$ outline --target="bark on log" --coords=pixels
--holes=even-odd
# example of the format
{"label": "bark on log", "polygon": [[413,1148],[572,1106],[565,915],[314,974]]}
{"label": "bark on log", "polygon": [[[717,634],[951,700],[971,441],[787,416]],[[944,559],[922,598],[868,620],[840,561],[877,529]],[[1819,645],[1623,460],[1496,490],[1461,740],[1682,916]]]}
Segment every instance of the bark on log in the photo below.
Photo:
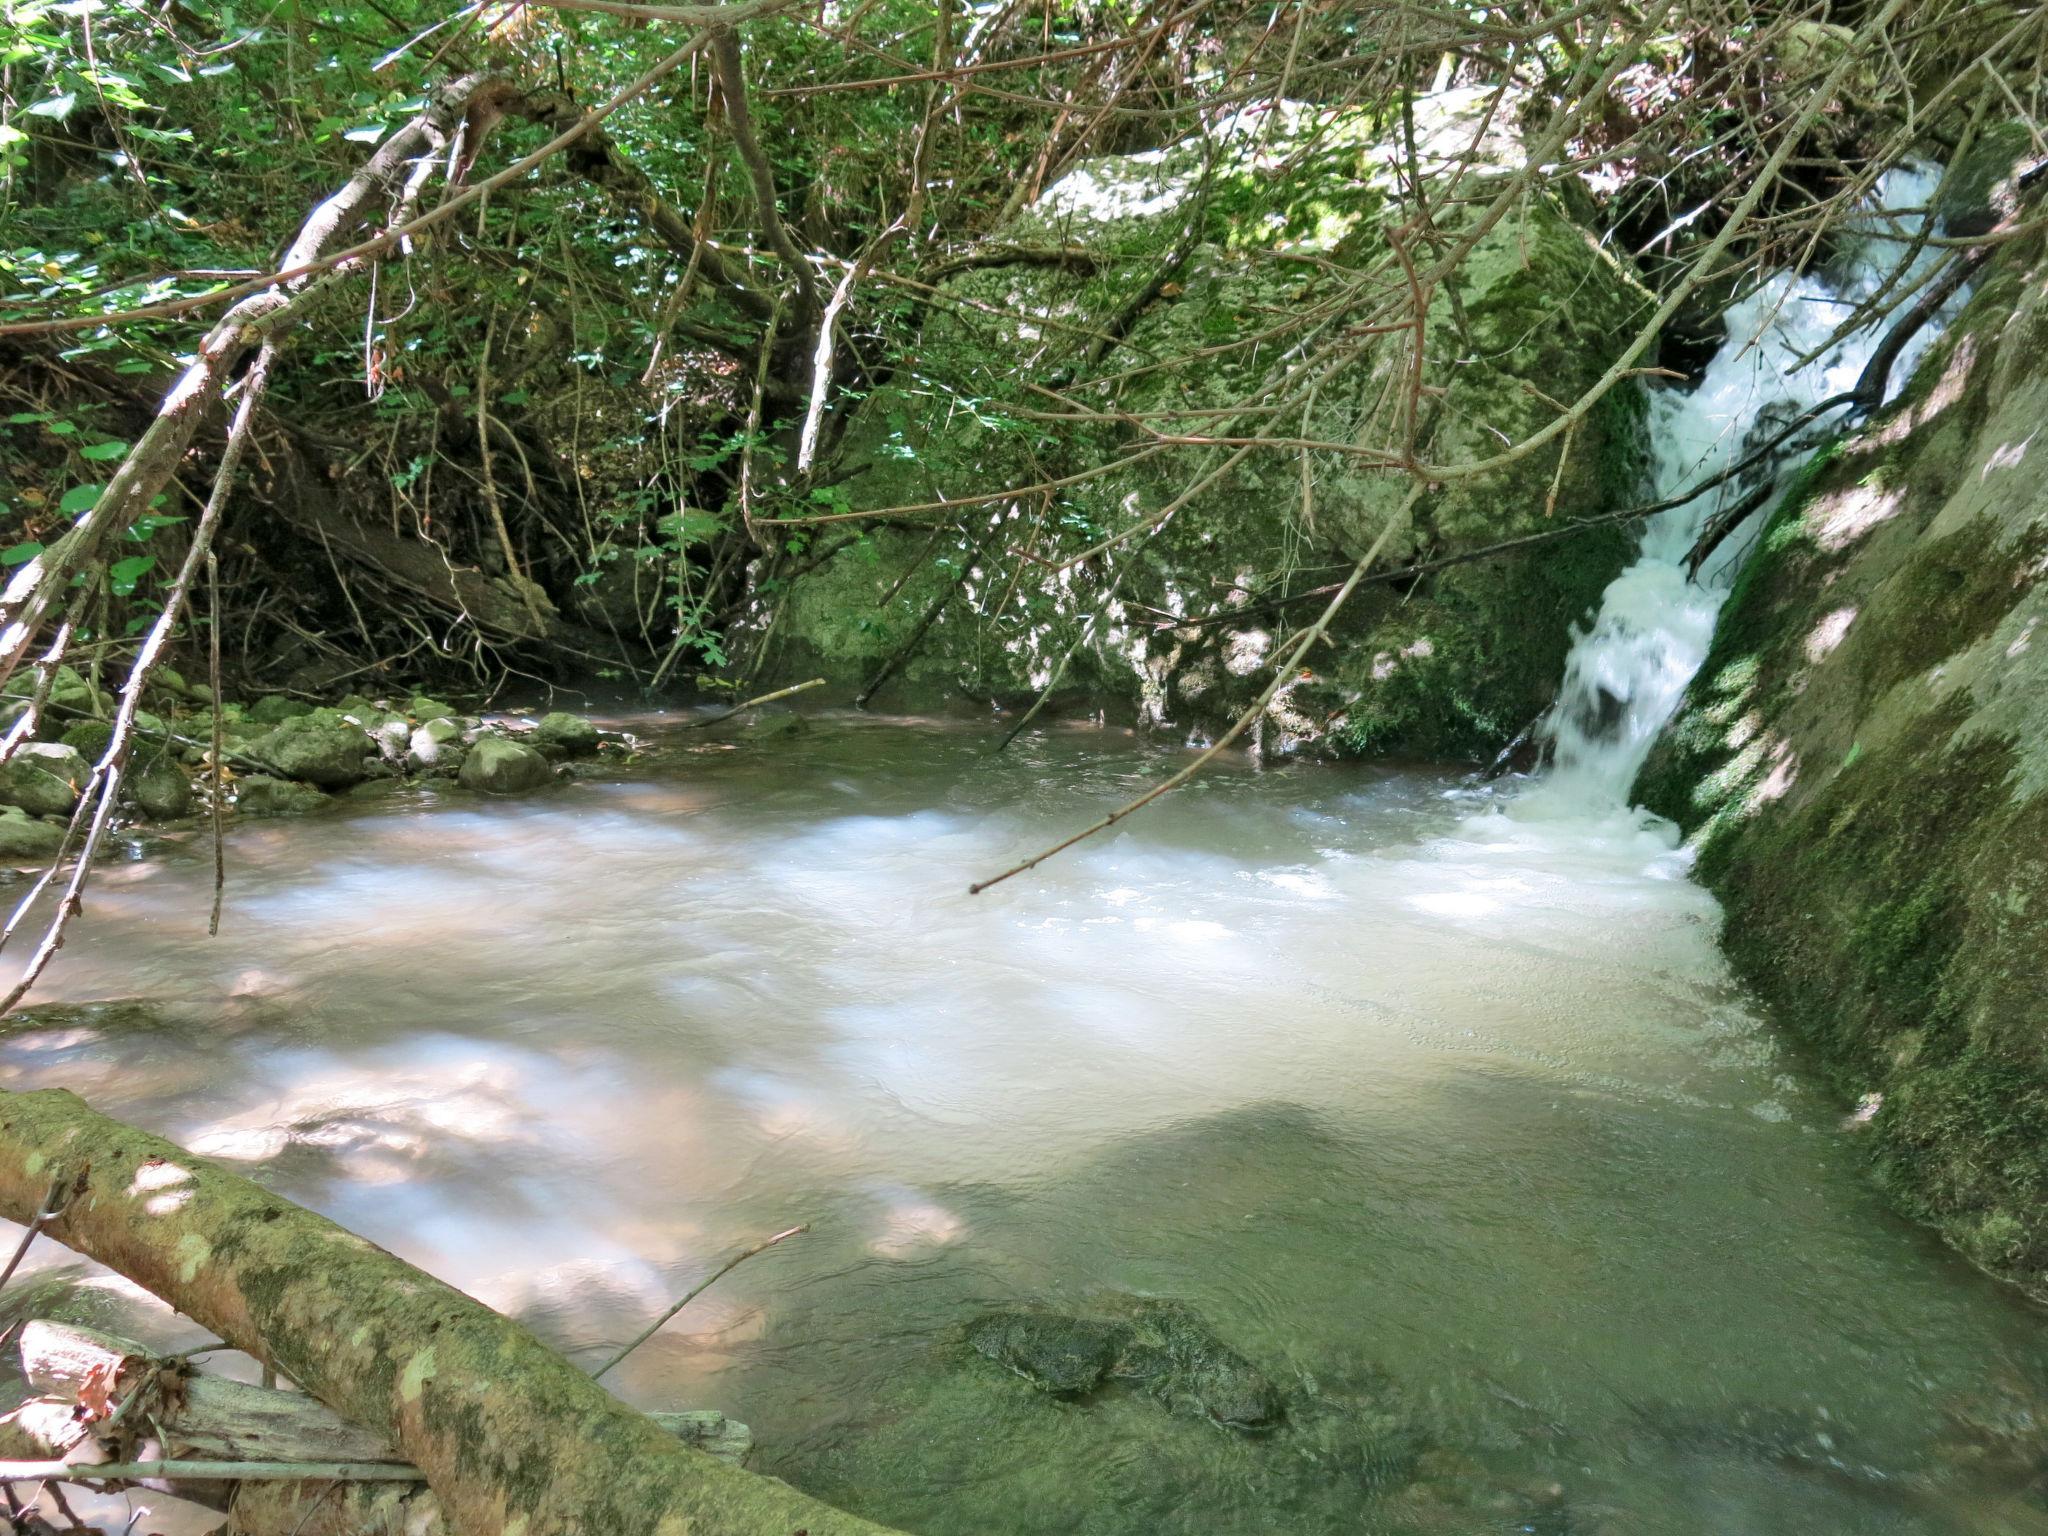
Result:
{"label": "bark on log", "polygon": [[422,1470],[450,1527],[463,1536],[754,1536],[886,1536],[886,1529],[688,1448],[610,1394],[518,1325],[365,1240],[167,1141],[99,1115],[67,1091],[0,1095],[0,1215],[25,1222],[38,1210],[58,1168],[83,1186],[47,1233],[138,1283],[236,1347],[269,1364],[347,1419],[388,1435],[401,1457]]}
{"label": "bark on log", "polygon": [[[305,1464],[309,1474],[300,1481],[144,1482],[189,1502],[232,1513],[228,1530],[246,1536],[309,1536],[313,1532],[407,1531],[410,1536],[451,1536],[425,1482],[341,1484],[311,1475],[312,1466],[388,1465],[401,1459],[389,1443],[302,1393],[264,1388],[218,1376],[188,1373],[176,1362],[158,1360],[133,1340],[73,1325],[33,1319],[20,1332],[21,1371],[29,1387],[39,1394],[0,1419],[0,1458],[11,1460],[68,1459],[90,1466],[121,1459]],[[747,1427],[715,1411],[649,1414],[665,1431],[730,1465],[740,1466],[752,1445]],[[78,1402],[117,1383],[120,1402],[158,1380],[168,1365],[177,1389],[169,1400],[155,1392],[113,1421],[79,1413]],[[90,1436],[98,1447],[80,1445]]]}

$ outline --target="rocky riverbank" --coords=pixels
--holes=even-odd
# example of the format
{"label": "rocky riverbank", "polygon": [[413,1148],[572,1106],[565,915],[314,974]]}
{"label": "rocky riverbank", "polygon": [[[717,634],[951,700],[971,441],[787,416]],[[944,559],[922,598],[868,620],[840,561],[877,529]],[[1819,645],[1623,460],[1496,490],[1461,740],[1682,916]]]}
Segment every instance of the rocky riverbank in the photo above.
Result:
{"label": "rocky riverbank", "polygon": [[[2048,242],[2037,225],[1999,250],[1964,311],[1891,409],[1820,455],[1774,515],[1721,616],[1712,651],[1637,784],[1638,798],[1684,827],[1699,851],[1698,871],[1726,906],[1725,946],[1734,963],[1837,1083],[1894,1194],[1983,1266],[2048,1296],[2048,971],[2048,604],[2040,584],[2048,547]],[[2010,203],[2031,139],[2003,136],[2003,167],[1958,166],[1948,209],[1949,227],[1986,231]]]}
{"label": "rocky riverbank", "polygon": [[[411,779],[448,782],[482,796],[526,795],[546,789],[582,762],[633,751],[631,738],[602,731],[586,717],[565,712],[482,716],[422,694],[376,698],[348,695],[327,706],[280,694],[221,704],[223,808],[244,819],[317,813],[358,786],[378,780]],[[37,740],[24,743],[0,770],[0,863],[26,866],[55,856],[67,822],[112,739],[113,700],[72,668],[62,666],[51,684]],[[138,712],[123,787],[124,806],[139,821],[172,824],[208,811],[215,786],[212,743],[214,710],[209,691],[168,668],[158,673],[151,709]],[[28,685],[18,680],[0,700],[0,729],[15,722],[27,703]]]}

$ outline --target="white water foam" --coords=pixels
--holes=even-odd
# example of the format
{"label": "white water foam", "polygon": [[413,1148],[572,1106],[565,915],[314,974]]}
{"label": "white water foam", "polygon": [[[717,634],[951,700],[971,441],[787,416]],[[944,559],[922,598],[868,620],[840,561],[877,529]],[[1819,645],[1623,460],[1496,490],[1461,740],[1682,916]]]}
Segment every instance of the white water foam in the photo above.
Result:
{"label": "white water foam", "polygon": [[[1689,552],[1714,514],[1754,493],[1767,474],[1784,480],[1817,436],[1840,422],[1839,412],[1784,448],[1773,463],[1649,521],[1637,560],[1608,586],[1593,625],[1577,637],[1554,710],[1543,728],[1554,749],[1554,767],[1514,807],[1518,819],[1605,817],[1626,809],[1628,792],[1658,733],[1707,654],[1718,611],[1770,507],[1753,515],[1690,580],[1685,567]],[[1857,236],[1834,273],[1779,274],[1725,313],[1726,340],[1693,389],[1656,389],[1649,404],[1655,470],[1649,499],[1666,500],[1731,466],[1817,402],[1853,388],[1885,334],[1887,316],[1865,324],[1805,363],[1893,273],[1919,230],[1940,176],[1935,168],[1908,168],[1884,177]],[[1893,365],[1892,381],[1904,380],[1940,328],[1930,323]],[[1917,253],[1909,281],[1941,254],[1937,247]]]}

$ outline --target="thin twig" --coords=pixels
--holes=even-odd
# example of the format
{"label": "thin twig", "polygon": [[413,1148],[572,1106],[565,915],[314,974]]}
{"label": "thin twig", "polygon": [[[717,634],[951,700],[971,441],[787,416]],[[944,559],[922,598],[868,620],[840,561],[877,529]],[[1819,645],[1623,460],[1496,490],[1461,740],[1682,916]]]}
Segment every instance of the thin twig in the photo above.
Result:
{"label": "thin twig", "polygon": [[734,1256],[710,1276],[694,1287],[602,1366],[592,1373],[592,1380],[601,1379],[650,1338],[714,1283],[746,1260],[789,1238],[810,1231],[810,1224],[806,1222],[777,1233]]}

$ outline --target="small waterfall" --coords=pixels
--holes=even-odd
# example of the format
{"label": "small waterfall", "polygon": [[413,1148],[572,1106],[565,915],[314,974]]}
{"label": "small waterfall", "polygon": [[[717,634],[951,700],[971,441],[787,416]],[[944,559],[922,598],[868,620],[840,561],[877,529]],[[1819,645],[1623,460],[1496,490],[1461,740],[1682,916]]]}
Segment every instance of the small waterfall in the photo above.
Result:
{"label": "small waterfall", "polygon": [[[1546,733],[1554,749],[1554,767],[1526,800],[1553,814],[1599,814],[1620,809],[1651,745],[1707,653],[1717,614],[1769,505],[1727,539],[1691,581],[1684,566],[1690,549],[1717,512],[1757,493],[1766,478],[1783,478],[1802,461],[1814,438],[1838,425],[1838,412],[1784,447],[1768,464],[1648,523],[1637,560],[1609,585],[1593,625],[1577,637]],[[1865,325],[1802,366],[1799,360],[1821,347],[1894,270],[1940,180],[1937,169],[1897,169],[1883,179],[1860,233],[1834,273],[1780,274],[1726,312],[1726,340],[1693,389],[1655,389],[1649,406],[1655,470],[1648,500],[1668,499],[1741,460],[1816,402],[1853,387],[1884,334],[1884,319]],[[1894,366],[1893,380],[1905,379],[1939,328],[1930,324]],[[1915,262],[1931,262],[1940,253],[1925,250]]]}

